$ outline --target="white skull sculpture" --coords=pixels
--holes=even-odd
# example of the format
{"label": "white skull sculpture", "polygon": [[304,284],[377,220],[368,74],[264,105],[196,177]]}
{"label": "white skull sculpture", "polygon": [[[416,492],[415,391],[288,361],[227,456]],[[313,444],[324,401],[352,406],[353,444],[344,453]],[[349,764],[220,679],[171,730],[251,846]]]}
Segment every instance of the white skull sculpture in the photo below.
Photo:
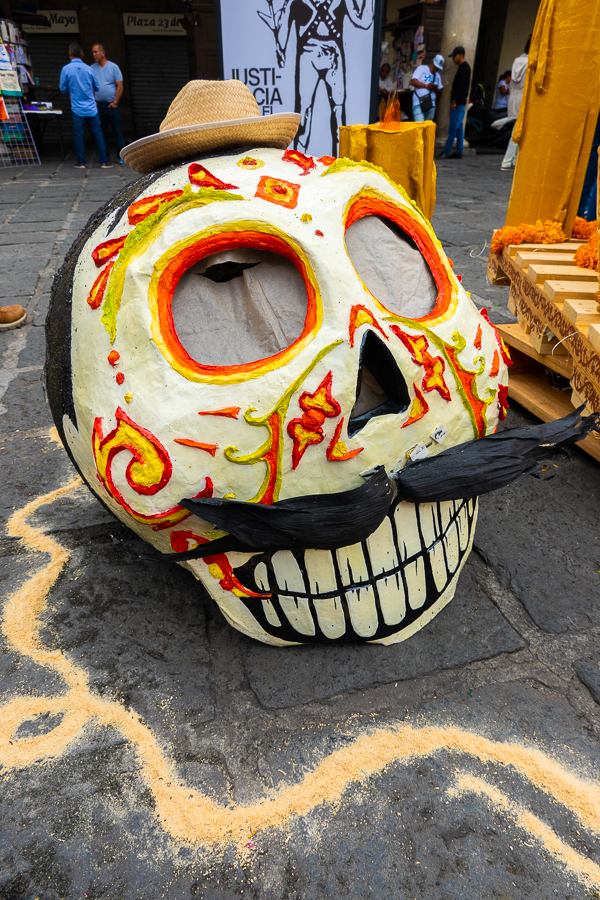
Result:
{"label": "white skull sculpture", "polygon": [[[312,494],[328,495],[360,486],[369,470],[382,464],[389,472],[417,458],[493,432],[504,413],[507,377],[502,341],[468,298],[424,215],[383,172],[370,165],[263,148],[182,165],[137,183],[135,199],[118,200],[91,223],[59,278],[50,323],[50,353],[62,354],[62,382],[71,371],[72,385],[58,384],[49,365],[49,400],[71,456],[90,488],[120,520],[160,552],[185,552],[224,533],[181,507],[181,498],[220,497],[261,504]],[[183,563],[200,579],[231,625],[253,638],[272,644],[358,640],[393,643],[414,634],[449,602],[472,544],[477,500],[419,504],[396,502],[368,540],[343,548],[221,553]],[[66,320],[64,293],[71,295],[71,321]]]}

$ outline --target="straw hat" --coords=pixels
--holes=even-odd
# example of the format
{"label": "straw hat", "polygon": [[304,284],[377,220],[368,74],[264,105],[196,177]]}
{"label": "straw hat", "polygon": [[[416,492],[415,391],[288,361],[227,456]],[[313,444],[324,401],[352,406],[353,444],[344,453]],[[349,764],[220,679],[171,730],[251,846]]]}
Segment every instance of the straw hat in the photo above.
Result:
{"label": "straw hat", "polygon": [[215,81],[211,80],[195,80],[187,83],[173,100],[158,133],[140,139],[123,148],[120,155],[129,166],[141,174],[147,174],[168,163],[187,158],[201,152],[248,144],[285,149],[294,137],[300,124],[300,115],[296,113],[281,113],[265,116],[260,115],[258,104],[248,87],[238,80]]}

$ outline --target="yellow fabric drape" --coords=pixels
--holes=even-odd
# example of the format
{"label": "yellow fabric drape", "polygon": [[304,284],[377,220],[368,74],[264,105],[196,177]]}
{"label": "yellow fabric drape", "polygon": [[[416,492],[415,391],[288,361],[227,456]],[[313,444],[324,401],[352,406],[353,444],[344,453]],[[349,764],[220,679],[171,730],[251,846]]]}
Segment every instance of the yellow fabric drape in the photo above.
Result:
{"label": "yellow fabric drape", "polygon": [[427,217],[432,218],[436,200],[436,169],[434,161],[435,135],[435,123],[429,122],[401,122],[385,130],[378,125],[356,125],[340,127],[339,156],[358,161],[366,160],[382,168],[390,178],[402,186]]}
{"label": "yellow fabric drape", "polygon": [[516,225],[550,219],[560,221],[566,234],[570,235],[581,193],[600,104],[600,3],[596,0],[542,0],[533,31],[523,100],[512,138],[519,144],[519,152],[505,224]]}

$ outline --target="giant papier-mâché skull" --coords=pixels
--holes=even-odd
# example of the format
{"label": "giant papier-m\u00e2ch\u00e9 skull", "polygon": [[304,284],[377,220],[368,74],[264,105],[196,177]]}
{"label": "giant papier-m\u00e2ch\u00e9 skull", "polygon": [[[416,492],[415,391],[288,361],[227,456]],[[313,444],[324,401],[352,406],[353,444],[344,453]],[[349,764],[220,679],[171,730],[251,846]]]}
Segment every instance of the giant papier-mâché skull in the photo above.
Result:
{"label": "giant papier-m\u00e2ch\u00e9 skull", "polygon": [[[139,180],[95,216],[76,244],[57,281],[49,325],[50,355],[48,386],[52,409],[68,450],[88,485],[119,519],[160,552],[180,553],[223,536],[224,530],[181,505],[182,498],[223,498],[262,505],[307,495],[328,496],[359,487],[379,465],[391,472],[421,457],[494,432],[506,404],[506,352],[499,335],[463,289],[426,218],[399,187],[375,166],[325,157],[317,161],[296,152],[259,148],[184,164]],[[415,504],[396,499],[376,530],[360,542],[331,549],[233,550],[183,562],[204,585],[231,625],[253,638],[272,644],[358,640],[393,644],[414,634],[449,602],[472,544],[477,512],[477,499]]]}

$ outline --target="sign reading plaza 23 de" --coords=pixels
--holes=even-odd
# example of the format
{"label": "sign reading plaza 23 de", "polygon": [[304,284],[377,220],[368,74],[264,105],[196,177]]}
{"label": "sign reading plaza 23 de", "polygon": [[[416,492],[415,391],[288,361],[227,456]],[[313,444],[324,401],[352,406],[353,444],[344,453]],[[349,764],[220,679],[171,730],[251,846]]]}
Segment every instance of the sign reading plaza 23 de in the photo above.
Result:
{"label": "sign reading plaza 23 de", "polygon": [[301,123],[293,147],[310,155],[331,154],[337,156],[338,128],[342,124],[368,123],[373,95],[373,77],[377,72],[381,0],[220,0],[220,18],[222,57],[222,75],[225,79],[236,78],[247,84],[254,95],[263,116],[292,110],[301,114]]}

